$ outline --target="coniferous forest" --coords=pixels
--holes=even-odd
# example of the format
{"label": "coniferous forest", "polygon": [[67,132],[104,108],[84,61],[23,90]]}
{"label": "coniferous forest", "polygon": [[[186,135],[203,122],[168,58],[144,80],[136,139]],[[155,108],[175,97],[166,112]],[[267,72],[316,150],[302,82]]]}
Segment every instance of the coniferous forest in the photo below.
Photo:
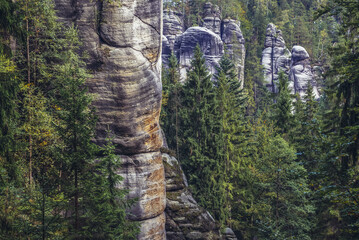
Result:
{"label": "coniferous forest", "polygon": [[[209,212],[222,229],[231,227],[238,239],[327,239],[344,240],[359,239],[359,1],[353,0],[211,0],[221,9],[222,19],[229,18],[239,20],[245,41],[246,54],[243,82],[238,81],[238,70],[228,53],[223,55],[213,75],[208,68],[201,48],[197,44],[185,81],[182,80],[178,57],[173,53],[162,69],[162,104],[160,124],[166,138],[167,147],[161,149],[178,160],[188,180],[189,188],[198,204]],[[130,189],[119,188],[123,179],[117,172],[123,160],[116,154],[113,133],[109,128],[103,147],[93,143],[98,116],[92,103],[96,96],[87,92],[86,81],[93,73],[86,64],[87,52],[81,50],[82,43],[76,25],[64,25],[56,16],[55,3],[51,0],[0,0],[0,239],[135,239],[140,230],[138,222],[130,220],[128,209],[139,200],[127,198]],[[272,92],[265,84],[261,62],[268,23],[273,23],[282,30],[287,46],[301,45],[307,49],[313,63],[321,67],[320,86],[320,98],[316,96],[310,82],[303,97],[292,93],[288,75],[279,72],[277,91]],[[163,8],[181,12],[186,27],[197,26],[201,21],[204,0],[166,0]]]}

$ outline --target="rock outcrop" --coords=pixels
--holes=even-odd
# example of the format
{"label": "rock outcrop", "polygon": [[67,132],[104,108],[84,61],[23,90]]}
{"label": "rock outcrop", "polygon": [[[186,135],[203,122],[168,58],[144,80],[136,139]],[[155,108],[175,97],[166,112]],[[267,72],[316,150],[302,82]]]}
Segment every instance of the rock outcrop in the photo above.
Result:
{"label": "rock outcrop", "polygon": [[224,52],[223,43],[219,35],[206,28],[202,27],[192,27],[187,29],[183,34],[176,38],[176,41],[174,47],[174,51],[179,59],[179,63],[181,76],[181,80],[184,81],[186,77],[187,70],[191,68],[191,62],[194,55],[194,50],[198,44],[203,52],[206,63],[208,69],[211,73],[215,73],[219,62]]}
{"label": "rock outcrop", "polygon": [[197,44],[199,44],[206,60],[206,64],[209,70],[212,74],[216,73],[216,68],[219,64],[219,61],[226,51],[235,64],[238,70],[238,77],[243,83],[244,77],[244,67],[245,55],[244,38],[241,31],[239,21],[229,19],[221,20],[221,15],[219,7],[210,3],[205,3],[203,13],[203,21],[201,26],[191,27],[185,30],[184,28],[181,14],[171,10],[164,10],[164,24],[163,51],[162,55],[163,63],[166,66],[172,50],[178,58],[181,71],[181,82],[185,81],[187,73],[189,69],[194,50]]}
{"label": "rock outcrop", "polygon": [[242,32],[240,28],[240,22],[230,19],[226,19],[222,21],[222,38],[223,42],[226,47],[226,51],[232,60],[238,70],[238,78],[241,82],[242,88],[244,83],[244,75],[245,55],[244,38]]}
{"label": "rock outcrop", "polygon": [[316,99],[318,99],[320,95],[319,95],[317,83],[310,61],[309,55],[303,47],[299,46],[294,46],[292,49],[292,56],[289,75],[290,79],[290,86],[294,91],[294,93],[299,93],[300,97],[304,98],[307,88],[309,82],[313,87],[313,92]]}
{"label": "rock outcrop", "polygon": [[210,30],[219,35],[220,35],[221,31],[221,13],[218,6],[213,4],[209,2],[205,3],[203,11],[203,20],[202,27],[204,27]]}
{"label": "rock outcrop", "polygon": [[131,210],[132,219],[141,222],[141,232],[137,239],[165,239],[165,217],[164,210],[166,205],[164,171],[160,149],[163,141],[160,133],[159,118],[161,103],[161,83],[160,76],[161,70],[162,0],[123,0],[119,1],[89,0],[76,1],[72,0],[55,0],[56,9],[60,20],[68,24],[72,23],[77,26],[80,38],[83,44],[83,50],[87,52],[90,57],[87,62],[87,66],[93,73],[92,77],[87,81],[88,90],[95,95],[94,105],[98,112],[98,123],[96,129],[95,143],[102,146],[105,142],[106,130],[111,129],[117,154],[120,154],[123,161],[123,167],[117,172],[124,177],[123,185],[130,190],[130,197],[135,197],[139,200]]}
{"label": "rock outcrop", "polygon": [[313,72],[308,52],[302,46],[293,46],[291,53],[286,46],[281,31],[277,29],[273,23],[268,24],[266,33],[265,48],[262,54],[262,67],[263,65],[265,83],[268,89],[274,93],[278,91],[278,80],[279,72],[283,72],[289,77],[289,86],[293,94],[298,93],[303,98],[307,89],[308,83],[312,84],[315,97],[319,98],[318,86],[315,75]]}
{"label": "rock outcrop", "polygon": [[237,239],[231,229],[227,228],[222,235],[219,226],[208,212],[199,206],[188,189],[188,184],[181,168],[177,160],[173,157],[167,154],[162,154],[162,158],[165,166],[166,186],[167,201],[166,206],[166,223],[167,239],[176,240],[187,240],[201,239],[205,240],[210,239],[222,239],[235,240]]}
{"label": "rock outcrop", "polygon": [[181,35],[184,31],[183,17],[182,14],[172,10],[168,9],[164,9],[163,14],[163,27],[162,48],[162,57],[163,63],[164,65],[168,65],[168,60],[171,54],[174,49],[174,46],[176,38]]}
{"label": "rock outcrop", "polygon": [[279,72],[283,71],[284,73],[289,74],[291,58],[291,52],[287,48],[281,32],[282,31],[278,30],[274,24],[270,23],[267,28],[266,32],[265,47],[262,54],[262,64],[264,73],[264,77],[265,83],[268,89],[273,92],[278,92],[277,85]]}

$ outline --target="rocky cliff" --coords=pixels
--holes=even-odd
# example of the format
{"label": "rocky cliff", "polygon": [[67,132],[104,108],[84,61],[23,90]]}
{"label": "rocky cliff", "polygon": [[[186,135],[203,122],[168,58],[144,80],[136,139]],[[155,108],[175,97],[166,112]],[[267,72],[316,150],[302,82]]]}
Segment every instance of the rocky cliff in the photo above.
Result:
{"label": "rocky cliff", "polygon": [[[160,152],[163,143],[163,139],[159,124],[159,117],[161,105],[161,93],[162,89],[160,75],[161,70],[162,16],[162,0],[128,0],[115,1],[99,0],[55,0],[56,9],[60,20],[68,25],[73,24],[78,28],[79,35],[82,42],[82,50],[88,54],[87,67],[94,75],[86,82],[90,92],[94,94],[95,99],[93,103],[97,110],[98,122],[94,141],[99,145],[104,145],[106,136],[106,130],[110,129],[114,137],[113,141],[116,146],[116,153],[122,158],[122,167],[116,172],[125,178],[119,187],[129,189],[129,197],[138,199],[137,203],[130,210],[130,219],[140,222],[141,229],[138,239],[144,240],[171,239],[235,239],[233,232],[228,229],[222,235],[218,226],[208,212],[199,207],[188,190],[185,177],[176,159]],[[173,13],[168,13],[172,15],[172,27],[166,33],[169,40],[169,46],[174,46],[174,41],[178,34],[182,34],[181,25],[176,25],[179,18]],[[166,238],[166,227],[169,231]]]}
{"label": "rocky cliff", "polygon": [[104,145],[106,134],[106,129],[110,129],[115,137],[113,141],[117,147],[116,152],[121,155],[123,166],[118,172],[124,177],[123,185],[130,190],[129,196],[140,199],[131,210],[131,219],[141,222],[141,232],[138,239],[165,239],[165,216],[164,211],[166,204],[164,170],[161,154],[159,150],[162,145],[162,138],[160,133],[159,118],[161,103],[161,82],[160,78],[161,66],[162,0],[124,0],[118,1],[96,0],[55,0],[56,9],[61,20],[69,24],[73,23],[77,26],[80,38],[83,44],[83,49],[90,56],[87,62],[88,68],[94,73],[87,82],[90,92],[95,94],[94,106],[96,107],[99,120],[97,125],[95,142],[100,145]]}
{"label": "rocky cliff", "polygon": [[273,92],[278,92],[278,80],[279,72],[283,72],[289,77],[289,86],[293,93],[297,93],[302,97],[304,97],[309,81],[313,87],[314,93],[316,98],[319,98],[319,94],[317,80],[315,77],[311,64],[309,55],[303,47],[299,46],[294,46],[290,52],[287,48],[281,31],[277,29],[274,24],[270,23],[267,27],[265,43],[265,48],[262,54],[262,63],[265,83],[268,89]]}
{"label": "rocky cliff", "polygon": [[168,9],[164,10],[163,31],[163,51],[162,56],[164,65],[167,65],[169,56],[173,50],[179,61],[182,82],[186,79],[186,74],[190,67],[190,64],[194,54],[194,50],[197,44],[200,46],[206,60],[206,65],[211,73],[215,73],[218,65],[219,61],[225,52],[228,54],[235,64],[238,70],[238,78],[243,84],[244,76],[244,68],[245,54],[244,39],[240,27],[240,22],[235,20],[227,19],[222,20],[219,7],[208,2],[204,5],[203,14],[203,21],[201,26],[196,26],[185,29],[183,23],[183,17],[180,13]]}

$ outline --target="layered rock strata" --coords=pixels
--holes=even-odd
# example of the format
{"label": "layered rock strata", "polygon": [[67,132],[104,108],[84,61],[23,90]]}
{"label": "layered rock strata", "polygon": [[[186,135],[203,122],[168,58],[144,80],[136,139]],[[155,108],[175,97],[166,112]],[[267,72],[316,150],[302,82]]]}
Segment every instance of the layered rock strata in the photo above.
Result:
{"label": "layered rock strata", "polygon": [[206,64],[209,70],[212,74],[216,73],[216,69],[223,54],[227,51],[227,53],[233,61],[238,71],[238,78],[243,84],[244,76],[244,67],[245,55],[244,38],[241,31],[239,21],[229,19],[221,20],[221,14],[218,6],[209,3],[205,3],[203,11],[203,21],[201,26],[191,27],[185,30],[184,28],[181,14],[171,10],[164,10],[164,26],[163,49],[162,57],[165,67],[172,50],[178,58],[181,71],[181,82],[185,81],[187,72],[190,68],[190,64],[194,54],[194,50],[197,44],[199,44],[206,60]]}
{"label": "layered rock strata", "polygon": [[236,237],[231,229],[227,228],[222,235],[218,225],[209,213],[199,206],[188,189],[188,184],[181,168],[177,160],[173,157],[167,154],[162,154],[162,158],[164,163],[165,169],[167,198],[166,209],[166,223],[167,239],[176,240],[188,240],[201,239],[205,240],[210,239],[219,239],[236,240]]}
{"label": "layered rock strata", "polygon": [[119,1],[91,0],[55,0],[56,9],[60,19],[68,24],[74,24],[78,29],[80,38],[83,44],[82,50],[87,52],[90,57],[87,62],[87,66],[93,73],[92,77],[87,81],[88,90],[94,94],[95,99],[93,103],[97,110],[98,120],[94,142],[102,146],[105,142],[107,128],[115,135],[113,141],[116,146],[116,153],[121,155],[123,166],[118,173],[124,176],[123,187],[128,188],[130,192],[129,197],[135,197],[139,200],[131,210],[132,219],[141,222],[141,232],[137,239],[165,239],[165,218],[164,211],[166,203],[164,176],[164,170],[161,154],[159,150],[163,143],[160,131],[159,118],[161,103],[161,82],[160,78],[161,66],[162,0],[123,0]]}
{"label": "layered rock strata", "polygon": [[307,89],[308,83],[312,84],[315,97],[319,98],[319,94],[317,80],[312,68],[308,52],[302,46],[293,46],[291,53],[287,48],[281,31],[277,29],[274,24],[270,23],[267,28],[266,34],[265,47],[262,54],[262,63],[265,83],[268,89],[274,93],[278,92],[278,82],[279,72],[283,71],[287,77],[288,75],[289,82],[289,86],[293,94],[298,93],[303,98]]}

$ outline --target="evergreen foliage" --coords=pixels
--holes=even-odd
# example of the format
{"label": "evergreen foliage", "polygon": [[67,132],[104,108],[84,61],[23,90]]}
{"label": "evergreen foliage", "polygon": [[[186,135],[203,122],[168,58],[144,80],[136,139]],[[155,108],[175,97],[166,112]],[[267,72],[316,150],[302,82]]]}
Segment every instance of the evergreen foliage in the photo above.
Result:
{"label": "evergreen foliage", "polygon": [[[114,146],[109,144],[103,151],[103,158],[95,160],[96,154],[100,153],[98,148],[92,142],[96,120],[95,111],[91,106],[92,97],[88,94],[84,83],[89,76],[85,69],[85,64],[79,54],[80,44],[75,27],[64,27],[56,18],[53,1],[47,0],[36,1],[30,0],[13,1],[4,0],[0,2],[1,21],[0,30],[3,34],[0,38],[0,172],[0,239],[93,239],[134,239],[138,232],[138,226],[127,219],[126,209],[134,202],[125,200],[128,191],[117,189],[122,179],[114,172],[120,167],[118,158],[113,152]],[[10,46],[16,40],[16,54],[12,53]]]}

